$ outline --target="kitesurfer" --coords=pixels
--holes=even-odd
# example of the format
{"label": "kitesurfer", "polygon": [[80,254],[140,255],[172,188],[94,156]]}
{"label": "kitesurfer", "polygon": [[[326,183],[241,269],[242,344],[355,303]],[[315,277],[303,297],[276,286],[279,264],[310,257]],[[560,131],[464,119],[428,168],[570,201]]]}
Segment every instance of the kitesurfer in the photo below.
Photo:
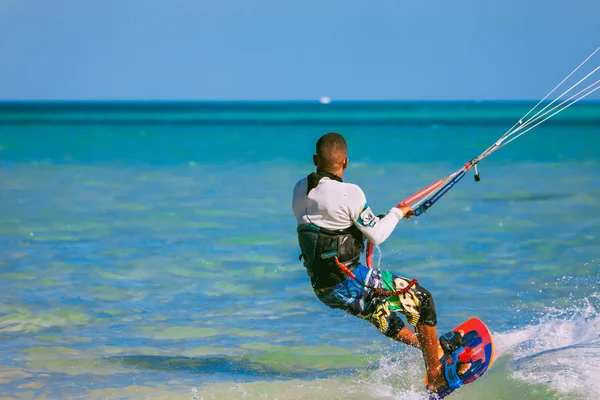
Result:
{"label": "kitesurfer", "polygon": [[[440,362],[436,330],[437,318],[432,294],[414,281],[388,272],[369,268],[359,262],[367,238],[373,245],[378,245],[387,239],[402,218],[413,216],[411,206],[400,204],[394,207],[384,216],[375,216],[368,204],[365,195],[359,186],[342,181],[344,172],[348,165],[346,141],[342,135],[332,132],[324,135],[318,139],[313,160],[317,170],[295,184],[293,198],[293,209],[297,222],[298,239],[304,262],[314,291],[319,300],[331,308],[340,309],[370,322],[384,335],[421,350],[428,376],[429,390],[435,392],[446,385]],[[398,314],[399,311],[415,329],[406,325]]]}

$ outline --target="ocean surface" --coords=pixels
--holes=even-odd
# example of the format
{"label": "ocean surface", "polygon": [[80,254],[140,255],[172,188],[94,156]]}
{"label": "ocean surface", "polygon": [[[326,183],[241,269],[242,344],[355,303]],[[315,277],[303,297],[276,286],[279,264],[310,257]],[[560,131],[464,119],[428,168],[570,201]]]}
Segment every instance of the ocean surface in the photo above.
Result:
{"label": "ocean surface", "polygon": [[[426,399],[421,353],[380,335],[369,323],[325,307],[316,299],[300,261],[291,206],[293,184],[314,170],[311,159],[317,138],[328,131],[341,132],[348,140],[350,163],[344,179],[361,185],[373,210],[379,214],[428,184],[451,173],[491,145],[534,105],[529,103],[309,103],[0,103],[0,399]],[[440,335],[473,315],[487,323],[495,336],[497,360],[484,377],[452,394],[451,399],[598,399],[600,382],[600,103],[578,103],[485,159],[480,165],[481,183],[468,176],[423,216],[402,222],[375,255],[376,266],[413,278],[433,293],[437,305]]]}

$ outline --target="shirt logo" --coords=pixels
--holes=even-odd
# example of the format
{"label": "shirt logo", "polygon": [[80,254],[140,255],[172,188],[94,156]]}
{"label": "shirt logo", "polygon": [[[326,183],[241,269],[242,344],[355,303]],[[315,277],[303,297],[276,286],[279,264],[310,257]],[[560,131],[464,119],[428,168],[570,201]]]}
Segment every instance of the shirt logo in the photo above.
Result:
{"label": "shirt logo", "polygon": [[365,204],[363,210],[359,215],[357,222],[362,225],[365,226],[371,227],[375,226],[375,225],[377,221],[375,216],[368,205],[369,204]]}

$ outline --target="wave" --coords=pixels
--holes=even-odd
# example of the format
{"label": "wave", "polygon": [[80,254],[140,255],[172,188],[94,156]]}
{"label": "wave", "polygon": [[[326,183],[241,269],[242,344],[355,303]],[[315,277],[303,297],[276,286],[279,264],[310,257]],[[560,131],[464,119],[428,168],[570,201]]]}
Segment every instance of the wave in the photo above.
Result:
{"label": "wave", "polygon": [[562,394],[582,396],[587,399],[595,399],[600,391],[600,333],[600,296],[596,294],[580,301],[578,305],[564,308],[557,306],[550,307],[537,324],[525,327],[511,332],[496,334],[497,357],[508,354],[510,358],[509,367],[513,378],[532,384],[542,384]]}
{"label": "wave", "polygon": [[[458,390],[452,395],[453,399],[529,399],[597,399],[600,387],[600,296],[594,295],[569,308],[556,306],[547,308],[546,312],[537,322],[508,332],[494,333],[496,347],[494,364],[481,379]],[[364,394],[369,393],[369,398],[404,400],[428,399],[422,384],[425,372],[420,352],[402,348],[397,354],[388,353],[380,358],[378,369],[363,373],[358,380]]]}

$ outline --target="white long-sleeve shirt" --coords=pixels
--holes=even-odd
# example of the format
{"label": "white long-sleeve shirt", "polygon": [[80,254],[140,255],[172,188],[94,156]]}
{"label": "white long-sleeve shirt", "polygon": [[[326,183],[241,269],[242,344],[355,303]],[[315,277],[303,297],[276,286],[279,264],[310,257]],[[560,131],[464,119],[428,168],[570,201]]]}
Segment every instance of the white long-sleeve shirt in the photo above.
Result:
{"label": "white long-sleeve shirt", "polygon": [[323,177],[315,188],[307,195],[307,177],[301,180],[295,185],[292,206],[298,225],[311,223],[325,229],[336,230],[345,229],[355,225],[371,243],[377,246],[388,238],[404,215],[400,209],[393,207],[384,218],[375,217],[368,204],[365,195],[360,187],[354,184],[333,180],[327,177]]}

